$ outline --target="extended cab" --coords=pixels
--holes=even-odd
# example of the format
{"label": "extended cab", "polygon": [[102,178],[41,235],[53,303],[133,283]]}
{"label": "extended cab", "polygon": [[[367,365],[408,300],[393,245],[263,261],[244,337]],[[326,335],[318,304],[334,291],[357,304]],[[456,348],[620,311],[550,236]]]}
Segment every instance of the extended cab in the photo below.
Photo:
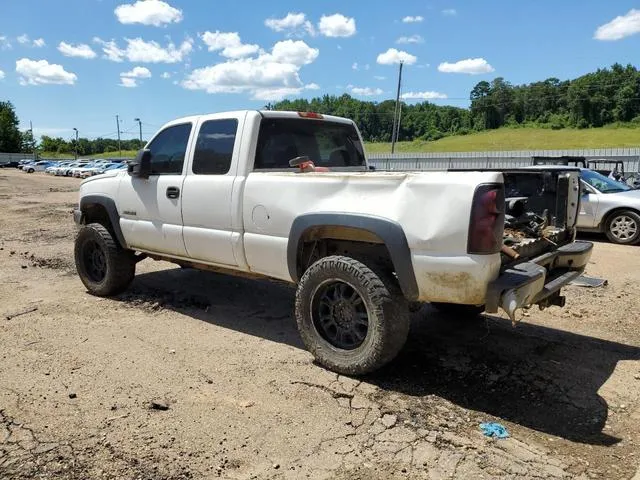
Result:
{"label": "extended cab", "polygon": [[163,126],[125,171],[113,171],[82,181],[75,221],[81,226],[75,243],[75,259],[79,276],[90,293],[107,297],[125,290],[134,277],[136,263],[147,257],[218,272],[271,278],[297,284],[295,311],[300,334],[306,346],[321,364],[340,373],[361,374],[375,370],[395,357],[406,341],[409,329],[409,302],[429,302],[440,309],[465,314],[503,310],[514,320],[517,308],[564,304],[559,290],[583,271],[591,255],[592,244],[574,241],[580,197],[579,171],[571,168],[454,172],[377,172],[369,170],[359,132],[352,120],[303,112],[243,111],[181,118]]}

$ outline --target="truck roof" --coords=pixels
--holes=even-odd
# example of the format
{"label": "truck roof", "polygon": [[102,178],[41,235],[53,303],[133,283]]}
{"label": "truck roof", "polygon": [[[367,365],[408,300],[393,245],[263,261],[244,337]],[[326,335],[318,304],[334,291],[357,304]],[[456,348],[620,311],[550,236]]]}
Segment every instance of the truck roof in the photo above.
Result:
{"label": "truck roof", "polygon": [[204,114],[195,115],[178,118],[164,124],[162,128],[172,125],[188,122],[194,122],[202,117],[206,117],[210,115],[224,116],[225,114],[231,116],[237,116],[248,113],[256,113],[265,118],[281,118],[321,120],[352,125],[353,121],[347,118],[309,112],[284,111],[262,110],[240,110],[236,111],[213,112]]}

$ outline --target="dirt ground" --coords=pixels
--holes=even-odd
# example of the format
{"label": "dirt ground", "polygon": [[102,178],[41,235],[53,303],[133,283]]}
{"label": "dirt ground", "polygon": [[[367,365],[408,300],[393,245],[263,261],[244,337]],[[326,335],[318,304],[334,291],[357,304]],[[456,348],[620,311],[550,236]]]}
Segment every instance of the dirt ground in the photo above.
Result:
{"label": "dirt ground", "polygon": [[[640,465],[640,248],[610,245],[598,236],[588,274],[608,278],[609,286],[597,289],[569,287],[566,309],[530,310],[515,330],[507,320],[493,315],[474,323],[439,316],[427,306],[414,316],[409,342],[397,360],[378,373],[359,380],[340,376],[318,367],[300,343],[292,313],[294,290],[284,285],[226,277],[147,260],[139,264],[138,275],[127,294],[104,300],[88,295],[75,273],[72,252],[75,229],[70,212],[77,200],[78,180],[0,169],[0,479],[52,478],[72,479],[295,478],[380,479],[399,478],[576,478],[631,479]],[[501,441],[484,437],[478,425],[492,420],[507,427],[510,437]]]}

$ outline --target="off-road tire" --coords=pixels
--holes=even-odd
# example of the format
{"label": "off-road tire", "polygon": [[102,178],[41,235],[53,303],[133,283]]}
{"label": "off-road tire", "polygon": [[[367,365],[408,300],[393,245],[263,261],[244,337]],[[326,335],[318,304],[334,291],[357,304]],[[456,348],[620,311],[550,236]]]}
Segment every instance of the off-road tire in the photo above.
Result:
{"label": "off-road tire", "polygon": [[[302,276],[296,292],[295,311],[298,329],[305,346],[320,364],[337,373],[349,375],[363,375],[374,371],[393,360],[404,346],[409,332],[410,320],[407,303],[402,294],[396,280],[352,258],[343,256],[329,256],[316,261]],[[325,338],[318,330],[314,321],[314,303],[321,287],[331,282],[340,284],[344,283],[357,292],[365,306],[368,324],[366,335],[361,344],[352,349],[338,348]]]}
{"label": "off-road tire", "polygon": [[[111,296],[120,293],[126,289],[134,278],[136,262],[134,252],[121,248],[114,239],[112,235],[106,227],[97,223],[92,223],[81,227],[76,237],[74,251],[76,267],[79,276],[89,293],[98,296]],[[96,269],[94,260],[103,260],[104,270]]]}
{"label": "off-road tire", "polygon": [[[640,215],[633,211],[629,210],[622,210],[614,213],[607,219],[605,227],[605,233],[608,239],[613,243],[625,245],[634,245],[640,243]],[[631,234],[627,230],[627,238],[621,238],[620,233],[617,234],[613,231],[617,222],[625,223],[629,226],[625,228],[635,228],[635,233]],[[627,221],[624,221],[625,217]]]}
{"label": "off-road tire", "polygon": [[465,320],[477,320],[485,310],[485,306],[466,305],[447,303],[433,302],[429,304],[439,312],[456,319]]}

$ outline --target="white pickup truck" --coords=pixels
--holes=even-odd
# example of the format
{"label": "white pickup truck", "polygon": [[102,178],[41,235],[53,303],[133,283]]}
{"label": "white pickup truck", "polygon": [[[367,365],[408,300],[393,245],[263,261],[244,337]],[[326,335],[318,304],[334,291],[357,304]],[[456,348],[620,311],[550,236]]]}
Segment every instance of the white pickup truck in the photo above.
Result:
{"label": "white pickup truck", "polygon": [[409,329],[409,303],[428,302],[442,310],[468,315],[505,310],[514,321],[517,308],[565,304],[559,290],[583,271],[591,255],[592,243],[575,241],[575,227],[580,197],[579,171],[569,168],[455,172],[374,172],[368,166],[358,130],[352,120],[304,112],[240,111],[180,118],[163,126],[125,171],[110,172],[83,180],[74,219],[80,227],[75,244],[75,260],[80,278],[92,295],[109,296],[124,291],[134,278],[136,263],[147,257],[206,270],[282,280],[297,285],[295,311],[299,331],[306,347],[325,367],[344,374],[365,374],[393,360],[405,343]]}

